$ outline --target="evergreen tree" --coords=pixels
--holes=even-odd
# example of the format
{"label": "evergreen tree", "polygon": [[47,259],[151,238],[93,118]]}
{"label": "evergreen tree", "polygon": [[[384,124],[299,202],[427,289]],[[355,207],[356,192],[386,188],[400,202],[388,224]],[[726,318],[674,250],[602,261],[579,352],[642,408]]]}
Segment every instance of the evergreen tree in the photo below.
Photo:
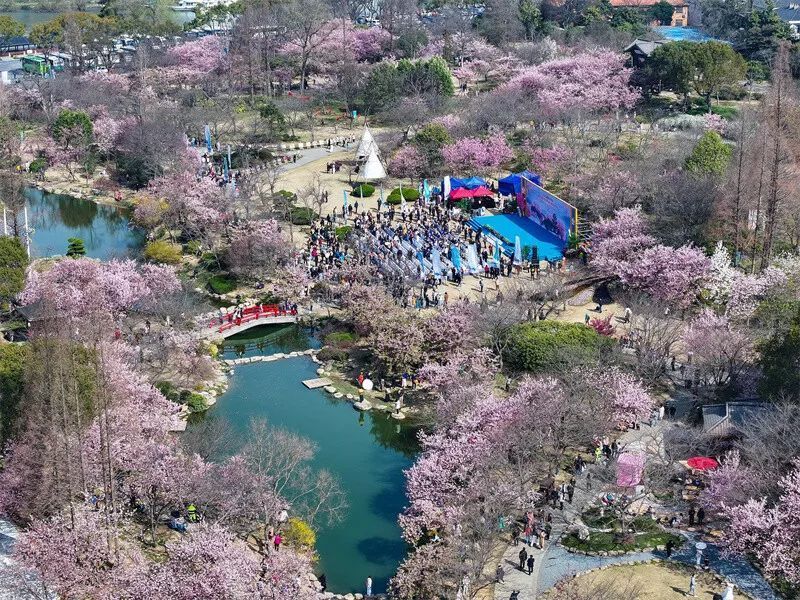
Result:
{"label": "evergreen tree", "polygon": [[68,248],[65,256],[72,258],[80,258],[86,255],[86,251],[85,247],[84,242],[81,238],[72,237],[68,239]]}

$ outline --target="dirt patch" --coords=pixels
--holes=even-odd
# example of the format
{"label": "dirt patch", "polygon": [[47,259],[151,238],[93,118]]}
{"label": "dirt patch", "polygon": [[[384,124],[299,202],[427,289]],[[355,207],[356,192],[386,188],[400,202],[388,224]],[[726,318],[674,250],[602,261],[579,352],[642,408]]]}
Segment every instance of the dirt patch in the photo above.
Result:
{"label": "dirt patch", "polygon": [[[692,567],[675,563],[654,563],[642,565],[625,565],[617,566],[585,575],[575,580],[575,584],[583,590],[606,587],[612,584],[614,588],[621,589],[622,585],[639,600],[674,600],[686,598],[692,573],[697,573],[696,590],[696,597],[703,600],[712,600],[724,591],[725,583],[722,578],[712,573],[697,571]],[[740,599],[750,598],[736,589],[735,598]]]}

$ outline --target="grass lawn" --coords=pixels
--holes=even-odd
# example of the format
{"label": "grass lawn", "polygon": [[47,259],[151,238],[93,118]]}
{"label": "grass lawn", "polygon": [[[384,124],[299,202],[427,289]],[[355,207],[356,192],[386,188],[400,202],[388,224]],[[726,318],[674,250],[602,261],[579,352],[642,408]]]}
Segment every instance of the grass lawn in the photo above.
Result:
{"label": "grass lawn", "polygon": [[621,543],[616,540],[616,534],[612,532],[591,532],[588,540],[581,540],[575,535],[571,533],[562,538],[562,543],[565,547],[587,552],[621,551],[651,550],[658,546],[664,546],[671,538],[677,547],[683,544],[684,538],[663,531],[658,532],[647,532],[635,534],[633,543]]}

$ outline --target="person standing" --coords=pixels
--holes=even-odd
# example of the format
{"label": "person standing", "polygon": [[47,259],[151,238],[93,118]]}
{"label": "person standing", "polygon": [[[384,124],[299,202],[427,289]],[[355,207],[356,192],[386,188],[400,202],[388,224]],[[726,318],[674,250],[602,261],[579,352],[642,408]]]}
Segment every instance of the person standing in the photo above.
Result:
{"label": "person standing", "polygon": [[698,509],[697,514],[697,523],[702,526],[704,524],[705,512],[703,507],[702,506]]}
{"label": "person standing", "polygon": [[524,572],[525,571],[526,563],[528,556],[526,549],[523,547],[520,551],[518,557],[519,555],[519,566],[520,570]]}
{"label": "person standing", "polygon": [[688,595],[694,597],[696,596],[696,574],[692,574],[690,579],[689,586]]}
{"label": "person standing", "polygon": [[529,556],[528,556],[526,564],[527,564],[527,571],[528,575],[531,575],[535,562],[535,558],[531,555]]}
{"label": "person standing", "polygon": [[570,483],[567,487],[567,494],[568,500],[570,504],[572,503],[575,489],[573,484]]}
{"label": "person standing", "polygon": [[498,564],[497,569],[496,567],[495,578],[497,583],[504,583],[504,578],[505,572],[501,564]]}
{"label": "person standing", "polygon": [[372,593],[372,586],[373,582],[371,576],[368,576],[366,580],[366,595],[371,597]]}
{"label": "person standing", "polygon": [[694,525],[695,518],[695,514],[696,514],[694,506],[689,507],[688,516],[688,523],[690,527]]}
{"label": "person standing", "polygon": [[282,541],[282,537],[279,531],[273,538],[274,548],[278,552]]}

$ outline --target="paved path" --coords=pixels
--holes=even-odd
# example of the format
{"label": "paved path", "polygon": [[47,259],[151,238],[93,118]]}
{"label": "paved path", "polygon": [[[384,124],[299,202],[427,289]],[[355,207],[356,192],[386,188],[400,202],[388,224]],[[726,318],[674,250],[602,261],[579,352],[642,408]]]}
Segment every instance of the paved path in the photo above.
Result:
{"label": "paved path", "polygon": [[327,151],[327,147],[317,147],[300,150],[295,150],[279,151],[279,153],[289,155],[298,154],[298,160],[295,162],[290,162],[283,165],[280,171],[289,171],[300,168],[324,157],[330,157],[338,159],[342,159],[342,153],[346,152],[352,154],[354,151],[354,145],[350,143],[350,148],[348,149],[338,146],[333,146],[334,151],[330,153]]}
{"label": "paved path", "polygon": [[[522,546],[508,546],[503,555],[503,565],[506,572],[504,583],[495,584],[494,600],[508,600],[513,590],[520,590],[519,600],[533,600],[564,578],[585,571],[607,565],[624,564],[654,559],[666,559],[666,552],[654,551],[640,552],[614,557],[593,557],[570,553],[556,542],[588,503],[596,496],[600,488],[596,483],[591,493],[586,488],[585,475],[578,479],[572,504],[565,503],[564,511],[550,509],[553,514],[553,528],[550,541],[545,543],[544,551],[526,546],[528,553],[532,553],[536,561],[533,573],[529,576],[518,569],[518,554]],[[718,547],[709,543],[705,553],[710,560],[711,569],[730,580],[755,600],[777,600],[770,586],[764,579],[746,560],[723,557]],[[660,440],[660,432],[670,425],[670,421],[663,421],[654,429],[642,424],[641,429],[627,431],[620,439],[620,445],[630,447]],[[679,531],[674,532],[688,537],[687,543],[680,549],[673,552],[671,559],[691,565],[695,562],[694,539]]]}

